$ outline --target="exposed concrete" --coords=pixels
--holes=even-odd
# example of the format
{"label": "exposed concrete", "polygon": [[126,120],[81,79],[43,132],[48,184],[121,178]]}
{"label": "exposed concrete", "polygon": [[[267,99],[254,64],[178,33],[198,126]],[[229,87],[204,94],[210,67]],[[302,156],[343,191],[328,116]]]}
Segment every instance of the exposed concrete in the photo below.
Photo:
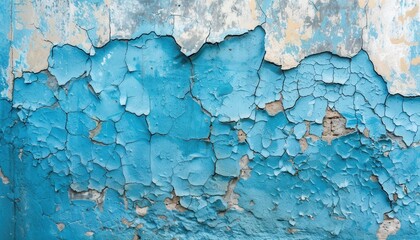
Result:
{"label": "exposed concrete", "polygon": [[377,236],[378,240],[385,240],[387,239],[389,235],[395,235],[401,227],[400,222],[398,219],[394,218],[390,219],[385,219],[381,224],[377,232]]}
{"label": "exposed concrete", "polygon": [[265,109],[270,116],[274,116],[280,112],[284,110],[282,104],[280,100],[278,100],[273,102],[265,104]]}
{"label": "exposed concrete", "polygon": [[322,135],[322,139],[330,144],[331,144],[332,140],[339,137],[346,135],[355,131],[355,129],[350,128],[346,128],[346,119],[342,116],[336,111],[331,110],[333,109],[328,108],[326,112],[325,116],[323,120],[323,127],[324,127]]}

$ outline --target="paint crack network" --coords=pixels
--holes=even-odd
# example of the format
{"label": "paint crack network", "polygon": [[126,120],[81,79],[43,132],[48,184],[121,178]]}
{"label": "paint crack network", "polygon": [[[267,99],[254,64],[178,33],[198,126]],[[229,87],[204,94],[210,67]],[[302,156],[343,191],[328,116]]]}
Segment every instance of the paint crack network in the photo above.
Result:
{"label": "paint crack network", "polygon": [[[323,239],[335,237],[339,239],[368,239],[377,238],[412,239],[419,234],[419,186],[418,167],[420,152],[420,97],[406,97],[388,94],[385,81],[375,72],[367,54],[363,50],[351,58],[344,58],[325,52],[304,58],[297,67],[286,70],[264,60],[265,31],[258,27],[242,35],[228,37],[219,44],[206,44],[194,55],[186,58],[172,37],[146,34],[131,40],[113,40],[90,55],[76,47],[68,45],[54,46],[48,60],[48,69],[36,73],[27,72],[14,80],[13,100],[0,99],[0,167],[0,202],[12,201],[10,212],[13,229],[12,236],[18,239],[259,239]],[[5,187],[10,188],[10,194],[3,194]]]}

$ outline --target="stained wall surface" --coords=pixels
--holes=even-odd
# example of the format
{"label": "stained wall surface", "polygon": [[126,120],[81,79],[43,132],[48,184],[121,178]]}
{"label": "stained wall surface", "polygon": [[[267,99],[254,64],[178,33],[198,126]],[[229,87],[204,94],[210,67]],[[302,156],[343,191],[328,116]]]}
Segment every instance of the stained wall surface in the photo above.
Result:
{"label": "stained wall surface", "polygon": [[95,0],[91,1],[67,0],[5,0],[0,2],[0,70],[0,239],[381,239],[420,239],[419,177],[420,149],[420,19],[419,1],[340,0],[290,1],[251,0],[235,1],[231,0],[191,1],[184,0],[148,1]]}

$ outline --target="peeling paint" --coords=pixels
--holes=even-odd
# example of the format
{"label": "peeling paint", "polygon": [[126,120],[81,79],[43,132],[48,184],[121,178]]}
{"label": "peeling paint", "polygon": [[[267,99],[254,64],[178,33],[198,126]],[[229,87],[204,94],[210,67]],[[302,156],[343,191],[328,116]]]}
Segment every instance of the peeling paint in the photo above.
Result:
{"label": "peeling paint", "polygon": [[[94,54],[94,47],[101,47],[114,39],[134,39],[151,32],[161,35],[172,35],[185,55],[196,54],[206,42],[215,43],[222,42],[226,36],[242,34],[259,26],[263,27],[266,32],[265,51],[265,60],[281,65],[283,69],[289,69],[297,66],[302,59],[311,55],[328,51],[343,57],[353,57],[362,49],[368,53],[375,66],[375,70],[387,80],[390,93],[411,96],[418,96],[420,85],[416,83],[420,73],[420,69],[416,63],[418,55],[418,29],[420,18],[417,1],[345,1],[341,0],[327,1],[271,1],[267,0],[247,1],[226,1],[214,0],[202,2],[194,2],[182,0],[155,1],[145,2],[133,0],[124,3],[120,0],[84,2],[73,0],[65,2],[43,1],[11,1],[11,13],[13,29],[12,34],[13,42],[10,48],[17,51],[9,56],[12,65],[13,73],[7,73],[10,92],[12,87],[10,83],[13,76],[20,77],[24,71],[39,72],[47,66],[47,57],[53,45],[68,45],[76,46],[87,53]],[[400,59],[392,56],[402,56],[403,64],[399,63]]]}
{"label": "peeling paint", "polygon": [[[369,1],[314,1],[309,4],[298,1],[208,1],[204,3],[181,1],[122,2],[114,0],[84,3],[80,1],[54,2],[4,2],[1,7],[12,6],[8,22],[13,31],[12,38],[4,38],[11,30],[2,28],[3,66],[1,93],[0,107],[0,203],[4,208],[1,219],[11,219],[0,230],[5,239],[191,239],[270,239],[274,238],[311,239],[393,239],[414,239],[419,237],[419,207],[420,103],[414,78],[418,74],[414,30],[418,28],[416,7],[409,0],[382,23],[377,15],[390,10],[393,3]],[[403,23],[401,39],[385,37],[397,21]],[[384,53],[395,58],[383,59]],[[16,48],[16,54],[6,54]]]}

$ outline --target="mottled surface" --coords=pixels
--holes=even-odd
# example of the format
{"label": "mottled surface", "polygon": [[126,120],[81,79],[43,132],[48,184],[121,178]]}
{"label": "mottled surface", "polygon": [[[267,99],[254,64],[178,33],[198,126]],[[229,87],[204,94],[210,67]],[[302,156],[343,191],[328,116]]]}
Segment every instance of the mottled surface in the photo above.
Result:
{"label": "mottled surface", "polygon": [[360,239],[420,239],[419,222],[420,104],[417,61],[418,7],[408,1],[396,5],[391,1],[382,2],[314,1],[309,4],[303,1],[209,1],[205,3],[185,1],[108,1],[3,1],[0,5],[6,14],[0,15],[3,25],[0,30],[2,80],[0,84],[0,172],[1,239]]}
{"label": "mottled surface", "polygon": [[[94,54],[94,47],[101,47],[112,39],[133,39],[152,32],[161,35],[172,35],[183,53],[189,55],[196,53],[205,42],[221,42],[226,36],[242,34],[260,25],[265,31],[265,60],[281,65],[282,69],[289,69],[297,66],[302,59],[316,53],[329,52],[345,57],[353,57],[362,49],[368,53],[376,71],[386,80],[390,93],[408,96],[416,96],[420,94],[420,57],[419,53],[420,23],[419,5],[417,0],[397,1],[364,0],[354,1],[336,0],[324,1],[284,0],[280,1],[264,0],[235,1],[231,0],[192,1],[186,0],[143,1],[133,0],[98,0],[88,1],[72,0],[68,1],[42,0],[9,0],[2,3],[3,13],[9,12],[7,23],[12,19],[9,39],[13,39],[12,47],[8,50],[8,70],[3,73],[3,85],[8,83],[10,99],[13,76],[20,77],[24,71],[38,72],[48,67],[47,59],[51,49],[55,45],[69,44],[78,47],[87,53]],[[5,89],[3,96],[8,95]]]}

